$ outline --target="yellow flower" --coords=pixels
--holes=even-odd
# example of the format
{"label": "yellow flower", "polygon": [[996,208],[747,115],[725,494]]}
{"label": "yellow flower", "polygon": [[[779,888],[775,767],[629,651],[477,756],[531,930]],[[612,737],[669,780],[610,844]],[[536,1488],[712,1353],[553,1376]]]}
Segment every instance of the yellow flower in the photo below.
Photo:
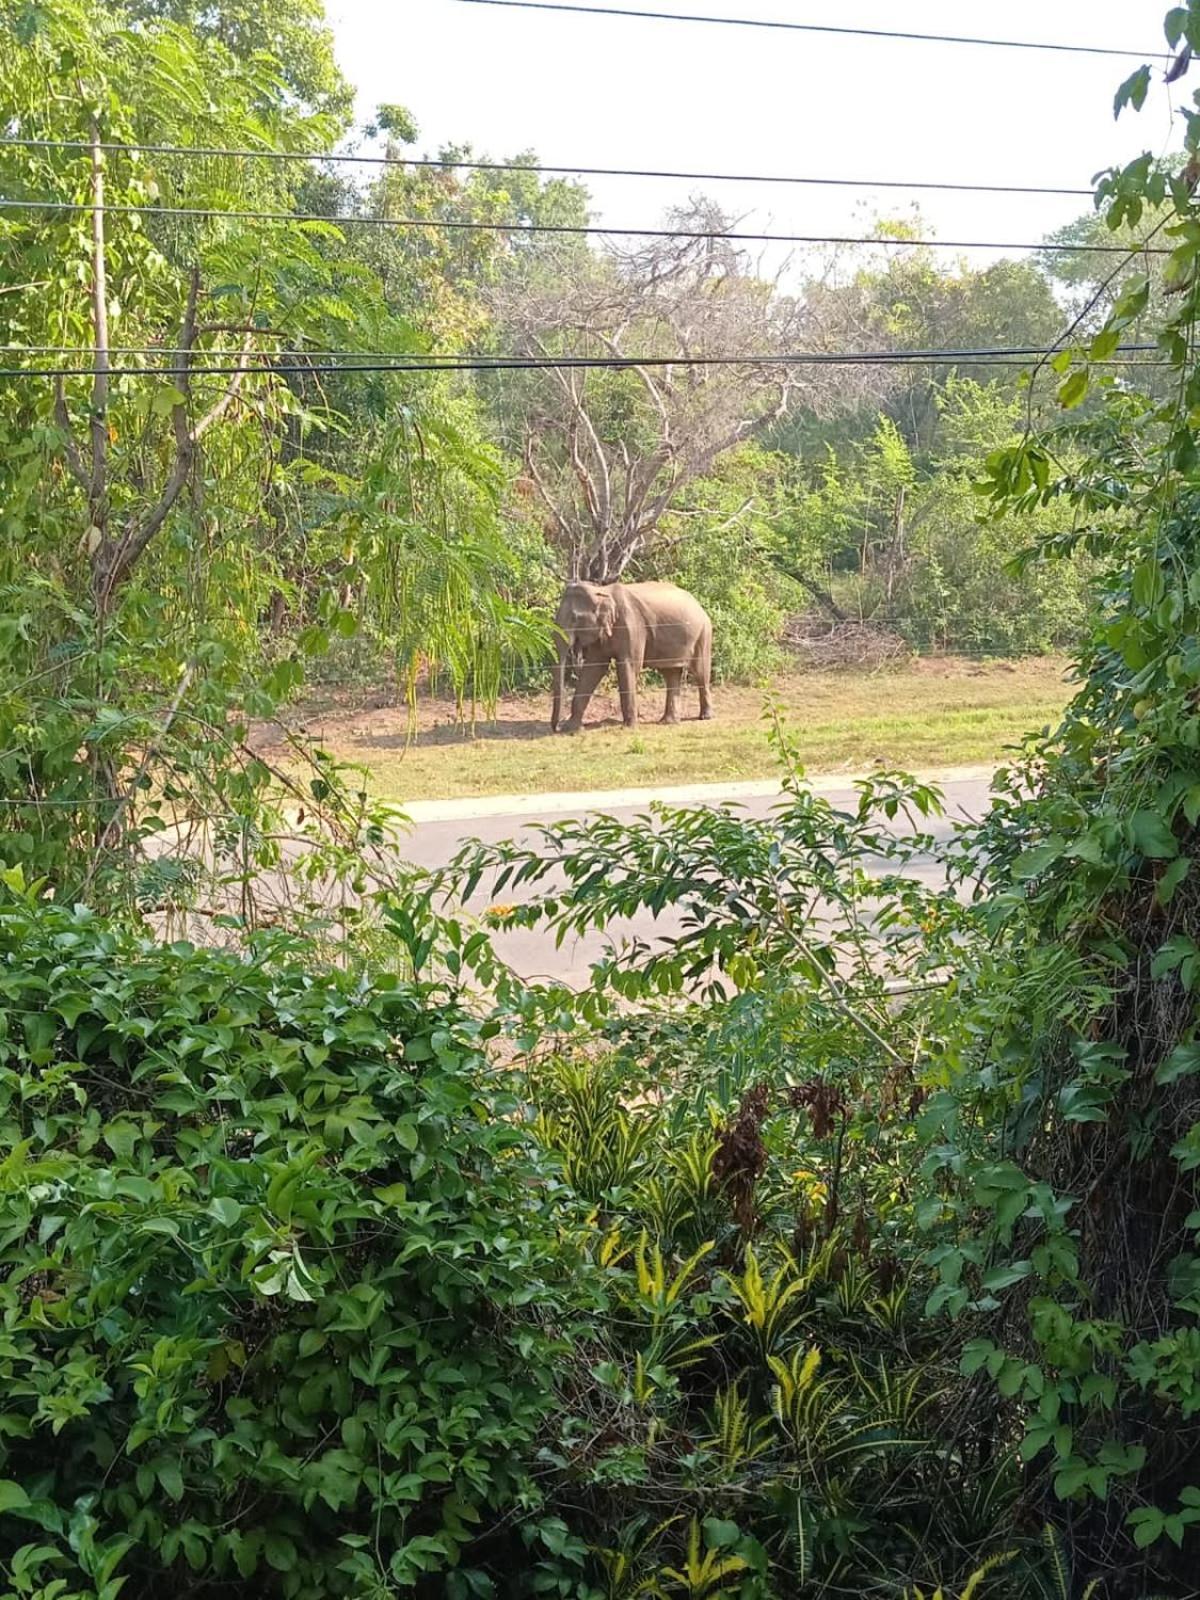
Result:
{"label": "yellow flower", "polygon": [[820,1205],[824,1203],[827,1197],[827,1187],[813,1172],[803,1169],[799,1169],[792,1174],[793,1181],[813,1204]]}

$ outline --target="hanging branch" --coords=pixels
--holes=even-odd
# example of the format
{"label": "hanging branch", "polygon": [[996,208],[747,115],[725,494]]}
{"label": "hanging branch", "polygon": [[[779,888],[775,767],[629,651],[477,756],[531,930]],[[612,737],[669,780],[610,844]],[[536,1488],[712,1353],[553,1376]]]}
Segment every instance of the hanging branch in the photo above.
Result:
{"label": "hanging branch", "polygon": [[92,267],[92,310],[95,342],[94,355],[94,375],[91,410],[91,470],[89,496],[93,510],[93,524],[105,532],[104,510],[107,488],[108,423],[107,412],[110,388],[110,364],[105,225],[105,188],[104,155],[98,118],[92,117],[90,134]]}
{"label": "hanging branch", "polygon": [[90,396],[90,462],[74,432],[62,378],[55,384],[54,419],[63,436],[63,451],[67,468],[86,496],[89,522],[85,540],[91,566],[91,590],[102,618],[115,593],[166,521],[193,472],[199,440],[229,411],[242,387],[257,330],[244,329],[238,365],[218,400],[194,425],[191,420],[191,365],[198,332],[199,268],[192,269],[179,341],[172,365],[178,396],[170,415],[175,444],[171,466],[157,498],[147,511],[132,516],[118,536],[111,530],[109,499],[109,410],[111,391],[104,152],[99,121],[92,119],[90,137],[91,251],[91,316],[93,331],[94,379]]}

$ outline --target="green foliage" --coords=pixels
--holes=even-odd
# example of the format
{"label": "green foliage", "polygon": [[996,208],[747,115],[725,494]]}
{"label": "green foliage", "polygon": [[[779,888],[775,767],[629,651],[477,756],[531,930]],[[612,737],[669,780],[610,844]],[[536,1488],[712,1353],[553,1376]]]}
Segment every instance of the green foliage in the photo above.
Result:
{"label": "green foliage", "polygon": [[348,125],[353,105],[353,91],[334,61],[332,36],[320,0],[286,0],[266,11],[254,0],[128,0],[126,11],[133,22],[171,21],[220,42],[233,56],[245,60],[258,53],[277,61],[293,104],[326,115],[340,131]]}
{"label": "green foliage", "polygon": [[510,1097],[488,1080],[473,1029],[447,1000],[428,990],[309,970],[296,943],[260,943],[247,957],[156,946],[111,932],[85,912],[59,910],[7,891],[0,913],[0,1100],[5,1158],[0,1166],[4,1421],[0,1461],[1,1561],[19,1593],[54,1594],[56,1582],[96,1600],[181,1591],[202,1576],[231,1594],[313,1597],[394,1593],[436,1580],[438,1593],[491,1593],[485,1568],[508,1573],[525,1560],[518,1538],[496,1533],[517,1512],[535,1535],[541,1496],[531,1474],[534,1442],[553,1408],[554,1363],[571,1311],[563,1293],[579,1270]]}
{"label": "green foliage", "polygon": [[1063,648],[1079,639],[1086,616],[1091,565],[1082,553],[1050,569],[1021,559],[1030,545],[1070,533],[1074,511],[1065,499],[1040,508],[1035,518],[985,516],[975,486],[986,459],[1012,442],[1021,421],[1021,403],[994,386],[952,377],[935,399],[938,422],[936,446],[918,458],[890,418],[881,418],[871,439],[843,463],[830,454],[814,487],[794,504],[786,526],[794,532],[793,563],[809,571],[825,570],[846,611],[869,618],[876,616],[922,648],[948,647],[997,654],[1018,654]]}
{"label": "green foliage", "polygon": [[804,609],[808,601],[802,590],[782,574],[774,556],[780,545],[780,530],[788,514],[788,459],[746,444],[724,458],[715,472],[688,486],[662,523],[661,534],[631,572],[631,577],[651,577],[675,581],[698,597],[714,621],[714,670],[720,680],[765,683],[782,665],[781,637],[789,613]]}
{"label": "green foliage", "polygon": [[[606,1308],[565,1370],[558,1437],[549,1454],[589,1495],[584,1532],[614,1594],[726,1593],[761,1600],[838,1585],[857,1593],[896,1597],[908,1583],[932,1590],[930,1552],[987,1553],[1019,1481],[1011,1457],[994,1462],[980,1488],[947,1469],[955,1447],[934,1425],[958,1377],[923,1302],[936,1284],[921,1267],[912,1188],[922,1156],[912,1116],[922,1097],[908,1073],[928,1011],[926,994],[891,995],[891,979],[922,991],[962,934],[954,902],[903,876],[928,841],[921,831],[937,800],[925,787],[882,774],[844,811],[811,794],[795,775],[776,814],[762,823],[730,812],[658,810],[650,820],[558,824],[527,845],[471,848],[452,874],[461,893],[486,880],[491,893],[522,898],[504,911],[504,925],[548,924],[564,937],[672,903],[685,931],[653,949],[630,945],[597,964],[588,991],[532,990],[481,967],[522,1050],[538,1138],[588,1212],[579,1235],[606,1284]],[[1037,1550],[1023,1551],[1023,1578],[1040,1566]]]}
{"label": "green foliage", "polygon": [[[1055,437],[1028,435],[990,458],[986,494],[996,515],[1040,519],[1068,506],[1070,531],[1041,530],[1036,548],[1047,560],[1085,550],[1104,576],[1079,668],[1080,691],[1054,736],[1033,741],[999,778],[999,797],[962,863],[983,889],[978,925],[987,939],[967,964],[967,1026],[946,1020],[936,1063],[941,1086],[924,1108],[928,1183],[954,1198],[961,1225],[934,1250],[942,1282],[928,1304],[974,1325],[961,1368],[991,1388],[989,1427],[1020,1435],[1029,1493],[1068,1528],[1072,1559],[1081,1573],[1115,1563],[1133,1593],[1189,1585],[1200,1441],[1195,1422],[1200,1353],[1196,1338],[1197,1106],[1194,1077],[1198,919],[1191,865],[1197,846],[1197,562],[1195,329],[1200,310],[1194,272],[1197,206],[1191,189],[1146,156],[1100,182],[1103,216],[1115,229],[1167,212],[1174,249],[1162,268],[1159,338],[1170,378],[1143,396],[1095,365],[1146,312],[1155,292],[1144,273],[1126,283],[1106,319],[1055,361],[1063,410],[1088,403]],[[1117,99],[1140,105],[1150,79],[1135,73]],[[1185,111],[1188,153],[1200,146],[1200,112]]]}
{"label": "green foliage", "polygon": [[[10,805],[0,906],[0,1554],[10,1595],[109,1600],[193,1589],[249,1596],[737,1596],[1092,1596],[1096,1573],[1120,1571],[1123,1594],[1186,1582],[1200,1510],[1200,895],[1191,865],[1200,845],[1200,553],[1197,202],[1185,174],[1145,156],[1100,181],[1101,225],[1114,234],[1171,220],[1162,281],[1119,273],[1107,315],[1082,279],[1078,339],[1020,400],[982,374],[904,382],[833,438],[815,467],[744,442],[773,410],[768,392],[705,387],[686,458],[661,453],[665,392],[639,373],[597,374],[582,391],[313,371],[280,344],[404,353],[490,335],[496,306],[515,342],[576,284],[606,305],[636,277],[579,245],[560,255],[496,231],[364,229],[328,224],[171,220],[158,199],[507,223],[585,215],[582,191],[526,176],[394,168],[369,190],[269,163],[3,147],[4,192],[111,202],[99,243],[83,213],[15,213],[5,220],[0,319],[8,343],[98,347],[105,319],[138,371],[0,391],[0,788]],[[811,793],[777,730],[785,792],[771,817],[657,807],[644,819],[560,823],[519,844],[466,847],[450,871],[383,890],[387,819],[319,753],[307,779],[269,769],[245,735],[302,684],[305,660],[368,639],[392,654],[409,689],[440,669],[464,703],[535,667],[554,578],[534,512],[542,469],[556,538],[684,580],[713,610],[725,673],[765,675],[786,609],[827,588],[927,643],[1033,650],[1074,636],[1093,577],[1100,593],[1065,724],[1014,755],[988,817],[947,849],[934,790],[880,770],[843,806]],[[294,0],[273,21],[237,7],[0,4],[0,88],[14,128],[35,137],[319,150],[339,129],[346,101],[313,6]],[[1060,321],[1044,276],[1029,263],[946,273],[918,251],[829,287],[825,305],[898,344],[1042,342]],[[517,980],[479,926],[433,905],[482,885],[516,900],[490,922],[575,937],[671,910],[677,934],[608,948],[579,992]],[[684,251],[629,322],[639,340],[703,308],[715,344],[783,310],[761,283]],[[204,870],[228,897],[205,909],[240,948],[223,953],[136,937],[75,900],[162,914]],[[1101,365],[1143,326],[1155,326],[1173,381],[1139,394]],[[304,887],[304,937],[248,933],[267,875]],[[486,413],[504,446],[550,419],[561,433],[518,477],[480,423]],[[247,340],[244,383],[201,370],[229,338]],[[609,449],[628,473],[624,523],[601,505]],[[355,938],[330,949],[329,886],[340,877]],[[1200,43],[1197,5],[1168,17],[1168,43]],[[180,348],[175,373],[142,371],[142,351]],[[588,472],[571,459],[586,421],[599,429]],[[411,142],[412,119],[388,105],[377,127]],[[1050,441],[1031,431],[1052,403],[1066,421]],[[1151,79],[1135,73],[1117,101],[1139,106]],[[1200,151],[1200,109],[1185,112],[1189,155]],[[406,978],[365,974],[376,951]],[[962,881],[930,887],[930,860]]]}
{"label": "green foliage", "polygon": [[[106,205],[96,230],[86,212],[8,212],[0,280],[0,335],[11,345],[112,353],[114,371],[66,378],[6,381],[0,394],[1,589],[8,624],[0,631],[0,744],[10,816],[0,858],[55,877],[63,891],[129,895],[129,848],[181,819],[226,817],[252,863],[271,867],[284,784],[245,745],[248,722],[273,715],[304,682],[305,662],[367,622],[411,688],[424,671],[442,669],[461,698],[495,699],[504,660],[544,654],[547,626],[495,581],[511,563],[500,521],[505,466],[481,437],[473,400],[449,384],[388,374],[321,376],[290,350],[357,349],[409,355],[425,342],[343,228],[286,219],[307,183],[304,164],[143,154],[145,145],[320,151],[337,132],[322,41],[307,3],[273,18],[269,36],[290,53],[290,68],[256,48],[260,20],[234,8],[147,7],[142,21],[85,0],[47,9],[0,6],[0,92],[13,132],[51,145],[0,151],[0,182],[11,197]],[[242,207],[282,213],[279,223],[161,215],[162,200],[217,212]],[[334,786],[325,770],[293,809],[325,828]],[[301,40],[311,45],[303,105],[297,102]],[[170,380],[156,374],[156,351],[177,352]],[[214,864],[208,847],[185,870],[203,877]],[[270,626],[289,628],[285,645],[262,648]],[[130,147],[92,155],[90,140]],[[72,83],[72,93],[47,96],[45,84]]]}

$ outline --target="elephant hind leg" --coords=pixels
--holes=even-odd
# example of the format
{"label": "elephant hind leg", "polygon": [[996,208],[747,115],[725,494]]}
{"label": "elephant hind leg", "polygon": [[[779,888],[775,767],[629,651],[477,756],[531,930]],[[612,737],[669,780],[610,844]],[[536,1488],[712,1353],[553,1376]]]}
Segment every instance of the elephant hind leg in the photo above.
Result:
{"label": "elephant hind leg", "polygon": [[666,724],[678,723],[678,704],[681,691],[684,671],[683,667],[664,666],[660,669],[666,684],[666,702],[662,722]]}
{"label": "elephant hind leg", "polygon": [[711,627],[706,629],[697,647],[692,666],[692,675],[698,686],[700,707],[699,716],[701,720],[709,720],[714,716],[711,697],[711,658],[712,646]]}

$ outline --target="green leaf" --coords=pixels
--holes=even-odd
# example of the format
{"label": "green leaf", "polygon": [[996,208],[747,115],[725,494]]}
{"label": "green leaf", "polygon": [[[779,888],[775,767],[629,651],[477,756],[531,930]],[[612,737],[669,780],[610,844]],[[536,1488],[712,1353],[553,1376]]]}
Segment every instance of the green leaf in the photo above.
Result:
{"label": "green leaf", "polygon": [[1131,105],[1135,110],[1140,110],[1144,104],[1149,90],[1151,78],[1151,68],[1147,65],[1143,65],[1130,75],[1119,87],[1114,98],[1114,117],[1118,118],[1126,107]]}
{"label": "green leaf", "polygon": [[981,1281],[983,1288],[989,1292],[995,1292],[1012,1286],[1022,1281],[1030,1275],[1031,1265],[1027,1260],[998,1266],[985,1273]]}
{"label": "green leaf", "polygon": [[1121,334],[1118,328],[1106,327],[1096,334],[1092,341],[1089,352],[1091,359],[1098,362],[1107,360],[1114,354],[1120,343]]}
{"label": "green leaf", "polygon": [[1159,904],[1166,905],[1170,903],[1176,890],[1190,872],[1191,860],[1185,856],[1179,856],[1169,864],[1156,886],[1155,895]]}
{"label": "green leaf", "polygon": [[140,1131],[136,1124],[126,1121],[119,1121],[108,1124],[104,1130],[103,1137],[111,1152],[119,1161],[126,1162],[131,1161]]}
{"label": "green leaf", "polygon": [[1142,1515],[1146,1518],[1133,1526],[1133,1541],[1136,1548],[1145,1549],[1158,1540],[1163,1533],[1163,1519],[1160,1513],[1151,1513],[1148,1507]]}
{"label": "green leaf", "polygon": [[706,1517],[703,1521],[703,1526],[706,1544],[709,1549],[723,1549],[736,1545],[741,1536],[741,1529],[737,1523],[713,1517]]}
{"label": "green leaf", "polygon": [[1107,1119],[1111,1089],[1094,1084],[1076,1082],[1064,1086],[1058,1096],[1059,1108],[1065,1120],[1077,1123],[1101,1122]]}
{"label": "green leaf", "polygon": [[1161,1085],[1167,1085],[1200,1072],[1200,1043],[1179,1044],[1157,1068],[1155,1074],[1155,1082]]}
{"label": "green leaf", "polygon": [[1058,400],[1063,409],[1073,409],[1079,406],[1086,396],[1089,385],[1089,376],[1086,370],[1076,370],[1070,374],[1058,389]]}
{"label": "green leaf", "polygon": [[1141,608],[1152,610],[1159,605],[1165,594],[1165,580],[1160,563],[1152,558],[1140,562],[1134,571],[1130,589],[1134,600]]}
{"label": "green leaf", "polygon": [[1151,964],[1151,976],[1157,980],[1183,967],[1185,963],[1192,961],[1200,952],[1194,941],[1185,935],[1179,934],[1167,939],[1156,953]]}
{"label": "green leaf", "polygon": [[296,1548],[292,1540],[277,1532],[267,1531],[264,1542],[264,1551],[267,1561],[278,1572],[289,1572],[295,1567],[297,1558]]}
{"label": "green leaf", "polygon": [[29,1506],[31,1502],[27,1493],[18,1483],[12,1480],[0,1480],[0,1513],[23,1509]]}
{"label": "green leaf", "polygon": [[1129,822],[1129,833],[1132,844],[1146,857],[1158,859],[1173,858],[1177,853],[1177,842],[1168,821],[1156,811],[1143,809],[1135,812]]}
{"label": "green leaf", "polygon": [[186,395],[175,386],[168,384],[156,386],[151,392],[150,409],[153,416],[161,418],[170,416],[175,409],[186,404]]}
{"label": "green leaf", "polygon": [[171,1238],[178,1238],[180,1233],[179,1225],[173,1218],[162,1216],[157,1216],[146,1219],[141,1225],[142,1231],[161,1234]]}
{"label": "green leaf", "polygon": [[996,1348],[992,1341],[982,1338],[969,1341],[964,1348],[960,1361],[960,1371],[964,1376],[969,1376],[981,1370],[995,1352]]}
{"label": "green leaf", "polygon": [[1058,836],[1054,836],[1044,842],[1021,853],[1013,863],[1012,870],[1013,877],[1018,881],[1026,881],[1040,876],[1045,870],[1062,856],[1066,847],[1066,840]]}
{"label": "green leaf", "polygon": [[179,1464],[175,1462],[161,1463],[157,1468],[157,1479],[164,1491],[176,1504],[183,1498],[184,1486],[182,1474]]}

